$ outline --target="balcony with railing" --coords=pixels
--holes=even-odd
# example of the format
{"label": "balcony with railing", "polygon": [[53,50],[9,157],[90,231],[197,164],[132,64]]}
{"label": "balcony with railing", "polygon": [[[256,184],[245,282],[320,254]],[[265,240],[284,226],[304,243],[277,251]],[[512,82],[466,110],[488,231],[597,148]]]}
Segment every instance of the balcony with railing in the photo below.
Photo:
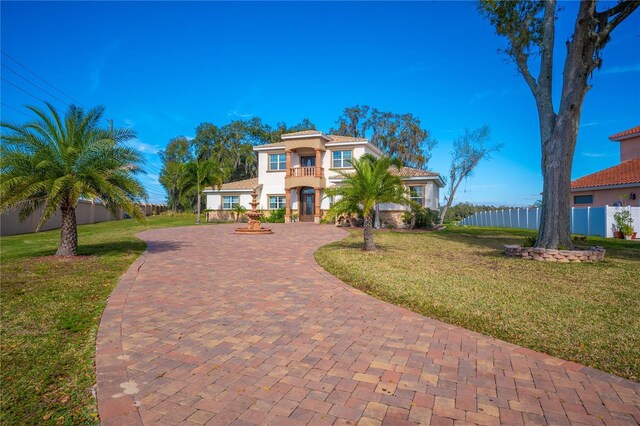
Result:
{"label": "balcony with railing", "polygon": [[307,167],[290,167],[285,181],[285,187],[290,188],[303,186],[307,186],[317,188],[324,188],[325,186],[324,172],[322,167],[312,166]]}
{"label": "balcony with railing", "polygon": [[[314,166],[310,166],[312,167],[294,167],[290,168],[290,173],[288,174],[292,177],[313,176],[317,176],[316,173],[321,171],[322,168],[318,168]],[[316,169],[321,169],[319,170]]]}

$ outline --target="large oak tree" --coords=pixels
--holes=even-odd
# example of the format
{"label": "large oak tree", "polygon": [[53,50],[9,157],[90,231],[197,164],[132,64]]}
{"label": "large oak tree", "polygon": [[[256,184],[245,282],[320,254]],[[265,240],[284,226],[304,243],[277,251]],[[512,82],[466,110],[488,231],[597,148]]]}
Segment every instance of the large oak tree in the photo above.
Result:
{"label": "large oak tree", "polygon": [[386,112],[364,105],[358,105],[346,108],[336,122],[337,127],[330,130],[331,133],[338,135],[365,138],[369,138],[371,142],[381,148],[387,156],[401,159],[403,164],[410,167],[425,168],[431,156],[431,152],[436,143],[427,130],[421,127],[420,119],[411,114],[401,114]]}
{"label": "large oak tree", "polygon": [[[601,53],[614,29],[630,15],[640,5],[638,1],[623,0],[608,9],[597,11],[597,0],[584,0],[579,3],[572,36],[566,43],[566,51],[559,108],[555,109],[552,93],[556,17],[557,5],[555,0],[486,0],[479,3],[480,12],[488,18],[498,34],[508,39],[508,46],[505,52],[515,63],[532,93],[537,107],[542,151],[543,198],[540,227],[535,246],[545,248],[572,247],[570,235],[570,177],[582,108],[592,73],[602,65]],[[537,78],[531,71],[539,66],[539,72]],[[533,58],[540,58],[533,65]]]}

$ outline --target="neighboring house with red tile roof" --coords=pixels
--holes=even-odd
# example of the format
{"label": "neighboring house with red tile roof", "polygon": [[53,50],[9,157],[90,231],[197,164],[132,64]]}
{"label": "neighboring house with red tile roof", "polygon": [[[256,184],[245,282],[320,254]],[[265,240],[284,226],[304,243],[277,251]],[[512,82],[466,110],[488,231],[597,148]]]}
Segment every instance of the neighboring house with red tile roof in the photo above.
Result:
{"label": "neighboring house with red tile roof", "polygon": [[621,202],[625,205],[640,206],[640,125],[610,136],[609,140],[620,143],[620,164],[580,178],[571,182],[571,206],[580,207],[611,206]]}
{"label": "neighboring house with red tile roof", "polygon": [[[254,150],[258,156],[258,178],[226,183],[219,188],[205,188],[208,220],[225,220],[233,218],[233,208],[240,205],[248,209],[252,191],[258,193],[259,209],[267,211],[285,208],[287,222],[295,215],[302,221],[320,222],[321,218],[331,206],[332,200],[324,196],[324,189],[340,184],[342,179],[340,173],[352,171],[351,160],[356,159],[367,153],[378,157],[383,155],[382,151],[367,139],[326,134],[316,130],[307,130],[298,132],[283,134],[280,142],[255,146]],[[406,167],[400,169],[394,168],[391,172],[400,177],[408,188],[411,199],[428,208],[439,210],[439,189],[444,185],[439,173]],[[402,225],[402,215],[406,210],[405,206],[393,205],[380,205],[381,221],[398,226]]]}

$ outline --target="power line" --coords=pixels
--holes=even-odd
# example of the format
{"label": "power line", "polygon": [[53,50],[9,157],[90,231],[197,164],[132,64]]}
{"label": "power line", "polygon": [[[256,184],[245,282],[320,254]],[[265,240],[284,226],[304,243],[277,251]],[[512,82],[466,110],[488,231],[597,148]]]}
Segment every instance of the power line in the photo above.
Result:
{"label": "power line", "polygon": [[[0,50],[1,53],[45,83],[57,91],[61,93],[79,105],[86,109],[88,108],[77,100],[42,77],[20,62],[5,52]],[[71,106],[69,104],[36,84],[16,71],[12,69],[5,64],[2,64],[2,66],[45,93],[59,101],[67,107]],[[19,90],[27,94],[44,103],[46,103],[46,101],[40,97],[35,95],[30,92],[3,78],[2,80]],[[104,117],[100,117],[110,126],[111,133],[113,134],[113,119],[110,120]],[[124,141],[124,145],[131,148],[130,144]],[[54,107],[57,112],[62,113],[58,109]]]}
{"label": "power line", "polygon": [[41,87],[34,83],[33,82],[12,69],[5,64],[0,64],[5,68],[19,77],[48,95],[62,103],[64,105],[69,107],[68,103],[62,100]]}
{"label": "power line", "polygon": [[41,98],[35,95],[24,89],[23,89],[9,81],[3,77],[0,77],[1,80],[21,91],[29,95],[42,102],[46,102]]}
{"label": "power line", "polygon": [[[83,108],[87,109],[87,107],[77,100],[45,79],[17,60],[5,52],[0,50],[1,53],[9,58],[18,65],[26,70],[45,83],[57,91],[66,96],[74,102]],[[63,101],[29,80],[25,77],[3,64],[5,67],[11,71],[49,95],[53,97],[64,104],[65,106],[69,106],[68,102]],[[109,124],[109,120],[104,117],[101,118]],[[42,99],[38,98],[39,99],[44,102]]]}
{"label": "power line", "polygon": [[7,104],[3,102],[0,103],[0,104],[5,107],[13,110],[29,118],[33,118],[30,115],[19,109]]}
{"label": "power line", "polygon": [[0,50],[1,53],[6,56],[21,67],[23,68],[48,85],[57,91],[66,96],[73,101],[81,105],[81,103],[74,98],[52,84],[23,64],[2,50]]}

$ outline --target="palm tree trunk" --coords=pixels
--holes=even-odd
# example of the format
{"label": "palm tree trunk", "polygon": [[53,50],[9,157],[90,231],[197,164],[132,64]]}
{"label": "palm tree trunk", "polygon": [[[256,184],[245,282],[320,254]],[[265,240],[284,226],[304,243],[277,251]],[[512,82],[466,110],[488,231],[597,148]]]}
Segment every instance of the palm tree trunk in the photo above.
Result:
{"label": "palm tree trunk", "polygon": [[62,215],[61,224],[61,235],[60,244],[55,256],[61,256],[68,257],[77,255],[78,242],[77,233],[77,225],[76,221],[75,208],[71,207],[62,207],[61,210]]}
{"label": "palm tree trunk", "polygon": [[375,251],[376,247],[374,243],[372,225],[372,214],[370,213],[364,217],[364,232],[363,230],[364,238],[364,251]]}

